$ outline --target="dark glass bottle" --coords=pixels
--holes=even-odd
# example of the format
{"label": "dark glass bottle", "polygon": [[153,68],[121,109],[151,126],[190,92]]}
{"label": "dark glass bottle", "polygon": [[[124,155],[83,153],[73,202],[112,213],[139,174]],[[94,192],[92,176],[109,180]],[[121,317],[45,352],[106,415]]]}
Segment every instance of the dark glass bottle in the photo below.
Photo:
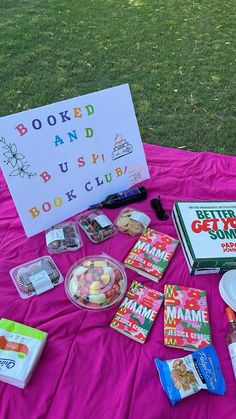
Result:
{"label": "dark glass bottle", "polygon": [[144,200],[147,196],[147,192],[145,187],[144,186],[140,186],[138,187],[130,188],[130,189],[109,195],[106,198],[106,199],[99,203],[95,205],[90,206],[90,209],[103,208],[103,207],[108,208],[117,208],[127,204],[142,200]]}

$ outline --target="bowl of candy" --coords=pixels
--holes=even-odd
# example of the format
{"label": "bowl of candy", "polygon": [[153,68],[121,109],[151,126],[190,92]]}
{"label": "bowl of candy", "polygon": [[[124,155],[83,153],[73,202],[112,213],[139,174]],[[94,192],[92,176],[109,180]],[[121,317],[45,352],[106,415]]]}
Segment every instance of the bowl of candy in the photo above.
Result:
{"label": "bowl of candy", "polygon": [[123,267],[119,262],[107,255],[88,256],[85,257],[73,264],[66,275],[65,286],[66,293],[69,299],[77,306],[84,309],[93,310],[105,309],[114,305],[120,301],[125,294],[127,287],[127,278]]}

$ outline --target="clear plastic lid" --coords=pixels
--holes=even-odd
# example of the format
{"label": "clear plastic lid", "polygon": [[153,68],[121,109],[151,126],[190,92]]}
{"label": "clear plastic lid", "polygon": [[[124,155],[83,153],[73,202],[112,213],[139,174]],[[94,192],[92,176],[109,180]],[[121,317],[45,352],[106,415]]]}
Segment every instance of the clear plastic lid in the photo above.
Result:
{"label": "clear plastic lid", "polygon": [[35,295],[39,295],[53,288],[64,280],[60,272],[54,262],[50,256],[44,256],[18,266],[10,270],[10,275],[16,287],[19,294],[22,298],[27,298],[31,297]]}
{"label": "clear plastic lid", "polygon": [[93,243],[99,243],[115,235],[118,231],[117,227],[113,223],[101,210],[95,209],[90,211],[85,212],[77,216],[77,221],[79,225]]}
{"label": "clear plastic lid", "polygon": [[45,235],[48,252],[52,254],[59,253],[67,251],[75,251],[81,248],[83,245],[80,233],[78,230],[76,223],[72,221],[67,221],[69,222],[64,222],[51,227],[51,228],[46,231]]}
{"label": "clear plastic lid", "polygon": [[90,309],[104,309],[112,306],[121,300],[125,294],[127,286],[127,278],[124,270],[121,264],[114,259],[106,255],[100,255],[98,256],[88,256],[78,261],[71,267],[66,276],[65,284],[65,288],[67,295],[72,302],[81,308]]}
{"label": "clear plastic lid", "polygon": [[127,207],[122,210],[118,216],[115,221],[115,225],[118,227],[119,231],[132,236],[140,235],[147,228],[151,221],[150,217],[145,214],[145,213],[132,208]]}

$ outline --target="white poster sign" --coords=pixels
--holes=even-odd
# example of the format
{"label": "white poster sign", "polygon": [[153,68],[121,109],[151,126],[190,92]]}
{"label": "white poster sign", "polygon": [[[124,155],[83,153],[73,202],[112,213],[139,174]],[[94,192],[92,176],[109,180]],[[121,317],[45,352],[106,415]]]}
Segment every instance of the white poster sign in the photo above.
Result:
{"label": "white poster sign", "polygon": [[124,190],[145,179],[150,178],[130,92],[129,85],[123,85],[78,97],[19,113],[0,118],[0,163],[6,180],[27,236],[31,236],[40,232],[59,222],[64,220],[101,201],[109,194]]}

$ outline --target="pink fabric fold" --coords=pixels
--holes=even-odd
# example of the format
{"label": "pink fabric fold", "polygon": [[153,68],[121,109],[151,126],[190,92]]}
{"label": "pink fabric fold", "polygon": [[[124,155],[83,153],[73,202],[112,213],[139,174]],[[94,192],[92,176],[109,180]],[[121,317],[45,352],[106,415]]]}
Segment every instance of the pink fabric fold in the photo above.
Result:
{"label": "pink fabric fold", "polygon": [[[227,389],[225,396],[217,396],[204,391],[183,400],[174,409],[170,404],[161,386],[154,362],[155,357],[169,359],[187,355],[186,351],[164,347],[163,342],[163,305],[160,310],[146,343],[142,345],[118,333],[108,326],[118,306],[99,312],[80,310],[67,299],[63,284],[39,296],[24,300],[20,298],[9,275],[10,269],[25,262],[47,254],[45,233],[27,239],[4,179],[0,176],[0,316],[36,327],[48,333],[48,340],[39,363],[27,387],[23,390],[0,382],[1,401],[0,406],[0,419],[18,418],[43,419],[92,419],[141,419],[200,419],[234,419],[236,410],[236,385],[225,339],[227,327],[225,312],[225,305],[219,294],[218,286],[221,275],[211,275],[191,276],[188,271],[181,247],[179,246],[163,278],[158,284],[127,269],[128,285],[136,278],[145,284],[163,293],[164,284],[177,284],[206,289],[213,342],[219,358]],[[150,226],[177,238],[171,217],[166,221],[158,221],[150,205],[150,200],[160,195],[163,206],[169,215],[176,200],[236,199],[236,158],[232,156],[218,155],[213,153],[199,153],[144,144],[151,179],[142,183],[148,189],[148,197],[145,201],[134,203],[132,207],[143,210],[152,220]],[[122,262],[137,239],[121,233],[100,244],[92,244],[81,231],[84,245],[79,251],[52,256],[64,276],[75,261],[86,255],[94,255],[106,253]],[[119,215],[120,209],[103,211],[113,220]]]}

